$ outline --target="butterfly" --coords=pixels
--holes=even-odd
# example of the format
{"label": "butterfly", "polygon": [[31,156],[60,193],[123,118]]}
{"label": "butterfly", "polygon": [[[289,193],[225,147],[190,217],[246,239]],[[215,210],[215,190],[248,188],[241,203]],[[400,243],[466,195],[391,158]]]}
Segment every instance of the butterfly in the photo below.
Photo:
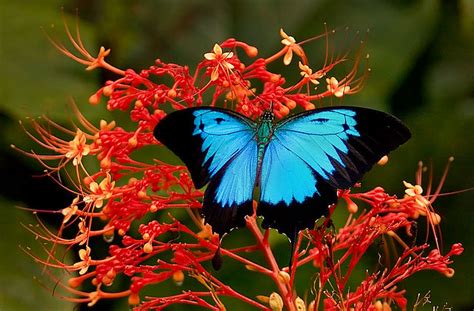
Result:
{"label": "butterfly", "polygon": [[262,227],[275,229],[284,234],[293,242],[298,232],[307,228],[313,228],[317,219],[328,214],[329,207],[337,201],[337,189],[349,189],[382,157],[408,140],[411,135],[409,129],[396,117],[380,111],[357,107],[327,107],[299,113],[275,123],[272,111],[265,111],[257,122],[228,109],[212,107],[195,107],[172,112],[162,119],[154,129],[154,136],[180,158],[186,164],[196,189],[206,186],[201,212],[206,222],[221,236],[235,228],[245,226],[245,216],[254,214],[253,201],[255,196],[258,202],[257,215],[263,216]]}

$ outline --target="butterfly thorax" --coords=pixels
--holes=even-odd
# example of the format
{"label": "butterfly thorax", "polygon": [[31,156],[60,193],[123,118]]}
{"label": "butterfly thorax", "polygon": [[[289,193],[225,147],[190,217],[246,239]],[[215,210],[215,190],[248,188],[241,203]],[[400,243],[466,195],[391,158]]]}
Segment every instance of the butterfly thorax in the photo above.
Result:
{"label": "butterfly thorax", "polygon": [[273,112],[269,111],[265,111],[260,118],[260,121],[258,126],[256,138],[258,145],[258,160],[259,168],[265,149],[269,142],[273,133],[273,126],[274,116]]}

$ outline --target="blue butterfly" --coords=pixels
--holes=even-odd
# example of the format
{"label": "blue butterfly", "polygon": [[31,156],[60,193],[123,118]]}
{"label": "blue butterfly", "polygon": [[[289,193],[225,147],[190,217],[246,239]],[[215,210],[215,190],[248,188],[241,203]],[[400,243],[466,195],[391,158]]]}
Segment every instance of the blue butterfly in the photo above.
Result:
{"label": "blue butterfly", "polygon": [[299,231],[308,228],[313,228],[316,219],[328,214],[329,206],[337,202],[337,190],[350,188],[383,156],[408,140],[412,134],[400,120],[384,112],[358,107],[328,107],[300,113],[276,123],[272,112],[265,111],[258,123],[230,110],[212,107],[197,107],[173,112],[160,121],[154,130],[154,136],[178,156],[187,165],[196,188],[201,188],[208,184],[203,200],[202,213],[207,223],[221,236],[234,228],[245,226],[245,216],[253,214],[253,198],[259,196],[257,214],[264,217],[262,226],[274,228],[288,236],[292,242]]}

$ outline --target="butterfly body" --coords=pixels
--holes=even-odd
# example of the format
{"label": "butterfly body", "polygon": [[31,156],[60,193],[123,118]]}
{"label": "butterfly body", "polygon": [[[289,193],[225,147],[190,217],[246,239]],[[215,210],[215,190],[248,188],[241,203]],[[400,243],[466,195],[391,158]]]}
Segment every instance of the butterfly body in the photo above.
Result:
{"label": "butterfly body", "polygon": [[383,156],[403,143],[410,137],[409,130],[396,118],[385,113],[369,109],[353,107],[333,107],[304,112],[276,123],[272,112],[266,110],[257,123],[225,108],[201,107],[173,112],[159,122],[154,131],[155,137],[182,159],[188,168],[196,188],[200,188],[208,184],[204,197],[202,211],[206,221],[212,225],[214,231],[221,234],[245,225],[245,216],[253,214],[254,187],[259,187],[257,214],[264,217],[262,226],[274,228],[292,239],[299,230],[313,227],[316,219],[327,214],[329,206],[337,201],[337,189],[349,188]]}
{"label": "butterfly body", "polygon": [[256,138],[258,147],[257,162],[257,174],[255,184],[255,186],[259,186],[260,174],[261,170],[261,166],[265,150],[270,140],[273,133],[274,119],[274,114],[270,111],[265,111],[260,119],[256,133]]}

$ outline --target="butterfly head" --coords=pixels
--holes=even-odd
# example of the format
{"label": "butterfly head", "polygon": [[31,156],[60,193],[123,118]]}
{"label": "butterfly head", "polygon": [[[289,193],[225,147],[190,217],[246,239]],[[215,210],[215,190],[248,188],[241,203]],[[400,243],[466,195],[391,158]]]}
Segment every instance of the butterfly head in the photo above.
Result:
{"label": "butterfly head", "polygon": [[261,122],[273,122],[274,118],[274,115],[272,111],[270,110],[265,110],[261,116],[261,118],[260,116]]}

